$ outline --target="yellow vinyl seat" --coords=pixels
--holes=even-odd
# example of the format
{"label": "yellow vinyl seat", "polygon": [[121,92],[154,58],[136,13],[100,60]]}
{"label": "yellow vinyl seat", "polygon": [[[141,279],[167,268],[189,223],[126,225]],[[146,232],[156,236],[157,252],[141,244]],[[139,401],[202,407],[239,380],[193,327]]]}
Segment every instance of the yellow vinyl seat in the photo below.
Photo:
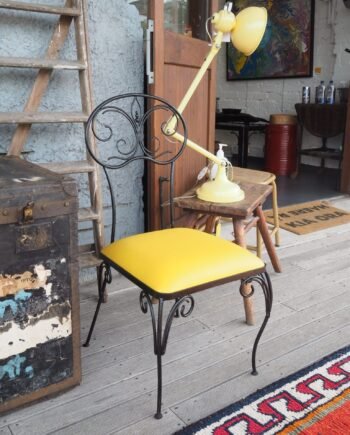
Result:
{"label": "yellow vinyl seat", "polygon": [[116,268],[144,284],[155,294],[174,297],[174,294],[180,295],[208,283],[226,279],[233,276],[243,276],[248,273],[258,273],[264,270],[264,263],[255,255],[235,244],[203,232],[186,228],[175,228],[136,235],[124,238],[109,245],[102,250],[102,257]]}
{"label": "yellow vinyl seat", "polygon": [[[263,292],[265,304],[265,316],[254,341],[252,353],[252,374],[256,374],[256,356],[258,344],[270,316],[272,304],[272,286],[264,263],[257,256],[237,245],[197,229],[183,228],[185,224],[175,229],[174,187],[175,162],[182,154],[186,145],[187,127],[180,113],[163,98],[139,93],[130,93],[109,98],[96,107],[86,123],[85,135],[86,145],[91,158],[102,168],[110,195],[102,195],[108,198],[106,205],[107,215],[112,217],[105,225],[111,228],[110,242],[100,252],[101,263],[98,268],[98,302],[84,346],[89,346],[102,304],[106,299],[106,288],[112,281],[112,269],[117,270],[140,288],[139,303],[142,312],[150,314],[153,337],[153,348],[157,361],[157,405],[155,418],[162,418],[162,358],[166,351],[170,330],[175,317],[189,317],[195,306],[194,293],[214,288],[219,285],[238,281],[237,289],[247,303],[258,286]],[[125,184],[139,178],[146,163],[162,165],[164,175],[168,170],[169,177],[164,177],[168,182],[169,190],[164,197],[170,205],[166,208],[169,228],[121,238],[120,234],[126,230],[118,220],[118,198],[117,189],[124,190],[120,175],[124,171]],[[146,140],[146,123],[154,116],[156,121],[167,119],[171,116],[176,117],[176,128],[183,133],[183,142],[175,146],[172,142],[168,152],[158,149],[169,139],[167,132],[159,127],[159,136]],[[204,222],[206,228],[214,228],[215,221]],[[204,226],[201,218],[197,226]],[[158,219],[162,222],[167,219]]]}

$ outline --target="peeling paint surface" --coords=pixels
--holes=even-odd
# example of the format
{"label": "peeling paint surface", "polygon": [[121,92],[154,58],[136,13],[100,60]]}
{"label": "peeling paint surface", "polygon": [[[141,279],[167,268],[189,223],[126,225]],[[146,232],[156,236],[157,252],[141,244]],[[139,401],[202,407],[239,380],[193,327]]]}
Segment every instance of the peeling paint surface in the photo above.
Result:
{"label": "peeling paint surface", "polygon": [[[15,177],[46,174],[43,170],[21,159],[5,159],[1,165],[0,201],[4,210],[15,210],[5,219],[1,220],[4,213],[0,213],[0,413],[4,412],[75,385],[80,381],[79,302],[78,304],[77,223],[78,199],[74,180],[63,178],[46,176],[44,182],[16,184],[6,182]],[[40,213],[34,212],[29,221],[23,220],[23,211],[30,204],[35,204],[34,210],[40,210]],[[58,205],[67,201],[71,206],[63,211]],[[31,239],[29,244],[22,240],[26,236]]]}
{"label": "peeling paint surface", "polygon": [[0,349],[1,359],[7,358],[14,355],[20,354],[31,348],[35,348],[37,345],[45,343],[48,341],[70,336],[72,332],[71,325],[71,314],[63,320],[58,317],[52,317],[47,319],[43,316],[39,321],[34,324],[30,324],[24,330],[19,324],[13,323],[8,331],[0,333]]}
{"label": "peeling paint surface", "polygon": [[42,264],[34,265],[34,273],[26,271],[21,274],[11,275],[0,275],[0,298],[9,295],[13,295],[24,290],[37,289],[44,288],[51,295],[51,285],[47,285],[47,280],[51,275],[51,270],[46,269]]}
{"label": "peeling paint surface", "polygon": [[1,385],[0,406],[3,401],[40,389],[52,383],[60,381],[73,374],[72,351],[72,325],[69,280],[69,265],[64,255],[54,259],[47,259],[43,262],[28,266],[22,273],[0,274],[0,379]]}
{"label": "peeling paint surface", "polygon": [[6,309],[9,308],[15,316],[17,314],[19,307],[20,306],[21,306],[23,302],[30,298],[32,294],[28,293],[23,290],[20,290],[16,295],[12,301],[12,299],[1,301],[0,302],[0,318],[4,316]]}
{"label": "peeling paint surface", "polygon": [[34,391],[47,386],[53,383],[57,383],[71,376],[73,372],[73,368],[71,350],[72,344],[71,337],[52,341],[39,345],[35,349],[30,349],[19,355],[13,356],[0,362],[0,380],[1,386],[0,405],[9,400],[23,395],[29,392]]}
{"label": "peeling paint surface", "polygon": [[[18,355],[8,361],[6,365],[0,366],[0,380],[2,380],[6,375],[10,378],[8,379],[13,379],[17,377],[21,374],[21,367],[24,362],[25,362],[26,358]],[[26,370],[26,372],[30,372],[30,368],[29,370]]]}

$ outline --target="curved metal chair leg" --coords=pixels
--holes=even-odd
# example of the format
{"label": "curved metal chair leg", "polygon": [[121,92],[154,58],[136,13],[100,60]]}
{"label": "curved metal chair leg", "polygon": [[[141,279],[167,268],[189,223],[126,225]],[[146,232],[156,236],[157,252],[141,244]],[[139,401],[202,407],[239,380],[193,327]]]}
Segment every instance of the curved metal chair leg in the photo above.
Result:
{"label": "curved metal chair leg", "polygon": [[252,375],[258,375],[256,367],[256,354],[258,345],[263,332],[270,317],[273,299],[273,294],[271,282],[268,274],[269,273],[265,272],[263,273],[246,279],[241,282],[240,291],[241,295],[246,298],[251,297],[254,293],[254,285],[251,286],[252,291],[247,295],[244,294],[242,289],[244,285],[248,284],[257,283],[262,289],[264,294],[265,300],[265,317],[254,342],[252,353]]}
{"label": "curved metal chair leg", "polygon": [[162,418],[162,414],[161,410],[162,406],[162,356],[165,354],[170,330],[174,317],[187,317],[192,313],[194,306],[194,299],[190,294],[176,299],[168,315],[163,330],[163,313],[164,299],[159,297],[158,310],[158,317],[155,316],[154,305],[150,296],[144,289],[140,294],[140,306],[143,313],[147,313],[150,310],[152,324],[154,345],[154,352],[157,358],[157,408],[154,416],[157,420]]}
{"label": "curved metal chair leg", "polygon": [[164,301],[160,298],[158,309],[158,319],[156,335],[155,342],[155,353],[157,357],[157,408],[155,416],[156,419],[161,419],[162,417],[161,409],[162,401],[162,356],[165,352],[163,352],[162,337],[162,329],[163,307]]}
{"label": "curved metal chair leg", "polygon": [[85,347],[89,347],[90,340],[94,329],[101,305],[105,300],[105,294],[106,286],[112,282],[112,276],[110,268],[105,262],[102,262],[99,267],[98,274],[98,290],[99,296],[96,308],[92,322],[89,331],[87,338],[83,346]]}

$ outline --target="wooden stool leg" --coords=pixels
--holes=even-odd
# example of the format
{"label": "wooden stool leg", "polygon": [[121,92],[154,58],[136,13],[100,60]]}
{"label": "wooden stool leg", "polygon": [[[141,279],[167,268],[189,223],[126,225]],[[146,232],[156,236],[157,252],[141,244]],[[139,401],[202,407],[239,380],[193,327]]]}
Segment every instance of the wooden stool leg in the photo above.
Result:
{"label": "wooden stool leg", "polygon": [[254,213],[259,219],[257,224],[263,240],[275,272],[282,272],[281,264],[276,253],[274,245],[272,241],[266,221],[265,216],[260,205],[254,211]]}
{"label": "wooden stool leg", "polygon": [[216,216],[213,215],[208,217],[206,223],[204,231],[210,234],[216,234],[216,229],[218,222],[219,218]]}
{"label": "wooden stool leg", "polygon": [[259,230],[258,225],[256,227],[256,238],[257,242],[256,251],[258,257],[261,258],[262,258],[262,239],[261,234]]}
{"label": "wooden stool leg", "polygon": [[[233,225],[235,241],[240,247],[246,248],[245,234],[243,220],[233,219]],[[244,298],[244,306],[246,318],[246,323],[249,325],[255,325],[253,298],[251,297],[247,298]],[[251,284],[245,284],[242,289],[242,295],[249,295],[251,292]]]}
{"label": "wooden stool leg", "polygon": [[275,181],[272,181],[271,186],[272,184],[273,189],[272,193],[273,213],[274,224],[275,234],[275,244],[276,246],[280,246],[280,242],[279,223],[278,207],[277,196],[277,187]]}

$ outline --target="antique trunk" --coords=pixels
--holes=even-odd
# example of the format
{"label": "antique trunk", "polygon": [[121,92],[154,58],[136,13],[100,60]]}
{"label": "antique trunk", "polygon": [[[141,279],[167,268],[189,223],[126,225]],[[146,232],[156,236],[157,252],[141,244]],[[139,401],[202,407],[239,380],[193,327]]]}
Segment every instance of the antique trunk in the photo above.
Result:
{"label": "antique trunk", "polygon": [[75,180],[66,178],[16,157],[2,157],[0,161],[0,412],[6,411],[18,406],[63,390],[79,383],[81,374],[80,365],[80,341],[77,248],[77,192]]}

